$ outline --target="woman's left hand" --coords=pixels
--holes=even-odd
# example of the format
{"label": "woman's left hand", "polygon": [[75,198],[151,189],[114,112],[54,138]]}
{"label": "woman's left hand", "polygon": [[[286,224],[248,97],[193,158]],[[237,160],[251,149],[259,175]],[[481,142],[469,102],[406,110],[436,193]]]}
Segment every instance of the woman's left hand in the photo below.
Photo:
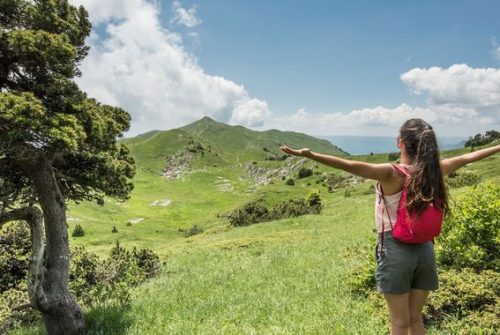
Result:
{"label": "woman's left hand", "polygon": [[292,149],[287,146],[281,146],[280,149],[286,153],[292,155],[297,156],[301,156],[308,157],[311,153],[310,149],[306,148],[296,150]]}

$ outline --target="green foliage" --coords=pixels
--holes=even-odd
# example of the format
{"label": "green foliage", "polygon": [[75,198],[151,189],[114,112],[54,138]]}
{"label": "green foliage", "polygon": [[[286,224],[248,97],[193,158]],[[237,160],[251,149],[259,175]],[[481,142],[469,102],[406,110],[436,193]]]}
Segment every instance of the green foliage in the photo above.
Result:
{"label": "green foliage", "polygon": [[72,237],[81,237],[85,235],[84,229],[83,228],[80,224],[76,224],[75,227],[72,232]]}
{"label": "green foliage", "polygon": [[298,178],[301,179],[308,177],[313,175],[313,173],[312,169],[307,168],[303,167],[299,170],[298,174]]}
{"label": "green foliage", "polygon": [[394,161],[400,158],[401,153],[399,152],[392,152],[388,154],[388,160],[390,161]]}
{"label": "green foliage", "polygon": [[351,189],[348,187],[346,187],[344,193],[344,197],[350,197],[351,195]]}
{"label": "green foliage", "polygon": [[293,186],[295,185],[295,181],[291,178],[290,178],[284,183],[289,186]]}
{"label": "green foliage", "polygon": [[181,233],[182,231],[185,238],[192,236],[199,234],[203,232],[203,228],[200,227],[196,225],[195,225],[188,230],[186,230],[180,229]]}
{"label": "green foliage", "polygon": [[466,170],[462,172],[456,172],[449,175],[448,182],[448,186],[456,188],[460,187],[477,185],[481,180],[482,179],[480,175],[476,172],[470,170]]}
{"label": "green foliage", "polygon": [[309,193],[306,200],[309,206],[316,209],[318,214],[321,211],[322,205],[320,194],[318,191],[313,191]]}
{"label": "green foliage", "polygon": [[23,222],[10,222],[12,223],[5,224],[0,231],[0,293],[17,287],[26,276],[31,252],[30,231],[27,224]]}
{"label": "green foliage", "polygon": [[373,184],[371,184],[368,189],[362,192],[362,194],[366,195],[370,194],[374,194],[375,192],[375,185]]}
{"label": "green foliage", "polygon": [[365,296],[368,296],[371,292],[375,290],[376,286],[375,274],[376,270],[376,264],[374,260],[374,246],[376,243],[375,238],[371,238],[368,243],[357,244],[345,250],[343,257],[349,259],[356,259],[355,265],[351,267],[347,275],[347,281],[353,293]]}
{"label": "green foliage", "polygon": [[[127,306],[130,302],[130,289],[145,281],[158,275],[161,268],[159,257],[149,249],[134,249],[130,252],[122,247],[117,242],[107,259],[102,260],[93,253],[89,252],[83,247],[74,247],[71,251],[71,256],[69,280],[69,288],[82,306],[87,309],[109,306]],[[27,292],[26,272],[30,253],[30,241],[29,230],[24,223],[11,223],[5,225],[0,232],[0,270],[1,281],[0,292],[0,334],[16,326],[30,324],[39,319],[38,313],[34,309],[28,308],[13,311],[13,308],[30,304]]]}
{"label": "green foliage", "polygon": [[491,130],[490,131],[486,131],[484,135],[483,135],[479,133],[472,137],[469,137],[464,146],[465,147],[470,147],[479,146],[483,145],[488,144],[498,139],[500,139],[500,131]]}
{"label": "green foliage", "polygon": [[500,273],[495,271],[487,270],[479,272],[469,268],[464,268],[460,270],[448,269],[440,272],[440,289],[434,292],[430,296],[428,304],[424,307],[424,315],[427,320],[434,323],[441,323],[447,320],[452,315],[457,318],[466,320],[468,332],[462,329],[462,333],[483,334],[496,334],[500,327],[500,311],[498,308],[500,301]]}
{"label": "green foliage", "polygon": [[122,109],[100,104],[93,99],[87,98],[74,82],[74,77],[80,75],[78,67],[88,51],[85,41],[91,30],[88,14],[83,7],[71,6],[67,0],[53,1],[44,1],[1,0],[0,5],[0,63],[2,67],[0,75],[0,177],[6,184],[0,190],[0,207],[9,205],[22,206],[35,197],[32,182],[26,175],[21,165],[31,163],[38,157],[50,162],[57,171],[56,177],[65,199],[78,201],[99,199],[106,195],[120,199],[127,199],[132,189],[131,179],[135,173],[134,162],[127,149],[116,141],[130,126],[130,115]]}
{"label": "green foliage", "polygon": [[437,241],[436,248],[439,263],[458,269],[465,267],[470,267],[476,269],[491,269],[500,272],[500,187],[497,183],[484,186],[478,186],[468,191],[459,198],[452,210],[451,215],[446,218],[442,228],[442,232]]}
{"label": "green foliage", "polygon": [[[439,328],[454,334],[497,334],[500,329],[500,312],[498,308],[500,300],[500,269],[499,265],[500,253],[500,186],[493,184],[475,187],[463,194],[452,207],[452,214],[445,219],[442,232],[435,244],[436,255],[439,266],[440,289],[432,293],[428,303],[424,309],[424,316],[427,321]],[[374,294],[376,265],[374,261],[374,241],[368,244],[347,249],[345,257],[353,257],[356,261],[347,280],[353,292],[368,297],[375,305],[380,303]],[[450,318],[454,318],[453,322],[449,322]]]}
{"label": "green foliage", "polygon": [[0,334],[5,334],[10,329],[24,325],[29,325],[33,324],[39,320],[39,313],[35,310],[31,308],[19,308],[30,304],[26,282],[22,281],[16,286],[0,293]]}
{"label": "green foliage", "polygon": [[227,216],[232,226],[244,226],[256,223],[262,222],[269,221],[270,217],[269,213],[269,209],[265,206],[258,202],[252,202],[244,205],[243,208],[234,211]]}
{"label": "green foliage", "polygon": [[259,202],[253,202],[245,204],[243,207],[232,212],[227,216],[232,226],[246,226],[251,224],[281,219],[291,217],[295,217],[308,214],[319,214],[322,208],[321,199],[318,192],[313,192],[305,199],[290,199],[287,201],[283,201],[269,208]]}

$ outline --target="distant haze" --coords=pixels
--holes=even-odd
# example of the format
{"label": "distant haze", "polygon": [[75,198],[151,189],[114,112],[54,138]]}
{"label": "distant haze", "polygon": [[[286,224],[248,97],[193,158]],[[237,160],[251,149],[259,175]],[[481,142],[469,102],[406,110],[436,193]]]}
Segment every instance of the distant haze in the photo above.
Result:
{"label": "distant haze", "polygon": [[[357,155],[375,153],[382,153],[395,152],[399,150],[396,145],[396,138],[394,137],[355,136],[318,136],[317,137],[329,140],[330,142],[353,155]],[[446,150],[462,148],[465,142],[465,139],[460,137],[438,137],[438,143],[441,150]]]}

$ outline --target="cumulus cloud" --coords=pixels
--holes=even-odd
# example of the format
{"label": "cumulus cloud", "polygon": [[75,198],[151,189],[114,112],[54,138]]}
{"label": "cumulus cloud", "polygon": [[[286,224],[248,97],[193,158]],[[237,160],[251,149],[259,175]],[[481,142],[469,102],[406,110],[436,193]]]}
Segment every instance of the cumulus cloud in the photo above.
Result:
{"label": "cumulus cloud", "polygon": [[311,113],[302,108],[288,117],[275,117],[269,121],[274,127],[282,129],[297,130],[318,135],[350,134],[357,135],[372,135],[381,136],[394,135],[401,124],[409,118],[421,118],[432,124],[441,136],[466,136],[489,129],[495,129],[500,127],[500,69],[492,68],[473,68],[463,64],[456,64],[448,68],[432,67],[427,69],[415,68],[401,75],[402,82],[408,86],[412,93],[427,96],[427,103],[423,106],[411,106],[405,103],[392,108],[383,106],[372,107],[340,113]]}
{"label": "cumulus cloud", "polygon": [[463,106],[483,107],[494,106],[500,106],[500,69],[496,68],[472,68],[465,64],[456,64],[448,68],[432,67],[427,69],[415,68],[401,75],[401,80],[416,94],[426,93],[429,98],[429,103],[434,104],[451,104]]}
{"label": "cumulus cloud", "polygon": [[464,127],[470,131],[471,123],[483,126],[495,122],[491,118],[479,115],[475,109],[464,107],[457,107],[449,105],[422,107],[413,107],[404,103],[396,107],[389,108],[381,106],[356,110],[346,113],[311,113],[302,108],[292,115],[285,117],[276,117],[269,121],[275,128],[302,131],[310,134],[321,135],[355,135],[388,136],[395,135],[402,123],[411,118],[421,118],[432,124],[443,135],[454,135]]}
{"label": "cumulus cloud", "polygon": [[176,23],[187,27],[192,28],[201,24],[202,20],[196,17],[196,13],[197,9],[195,4],[190,9],[186,9],[182,7],[181,3],[178,1],[174,1],[172,5],[172,9],[175,15],[171,20],[171,23]]}
{"label": "cumulus cloud", "polygon": [[94,31],[89,41],[91,48],[89,55],[81,65],[83,75],[78,80],[78,84],[91,96],[105,103],[120,106],[128,111],[132,116],[132,126],[128,135],[133,135],[153,129],[167,129],[183,125],[208,115],[224,122],[238,123],[247,126],[262,124],[262,119],[270,113],[266,102],[250,96],[243,86],[222,77],[208,74],[198,63],[196,57],[184,48],[181,35],[162,27],[160,20],[160,10],[155,4],[144,0],[109,0],[105,2],[98,0],[73,0],[73,4],[82,4],[88,9],[92,22],[107,33],[100,36]]}

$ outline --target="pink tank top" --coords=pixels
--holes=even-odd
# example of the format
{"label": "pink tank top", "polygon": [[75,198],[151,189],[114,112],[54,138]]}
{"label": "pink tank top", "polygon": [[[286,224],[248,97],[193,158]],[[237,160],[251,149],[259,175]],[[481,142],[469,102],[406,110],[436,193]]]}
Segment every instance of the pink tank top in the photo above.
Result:
{"label": "pink tank top", "polygon": [[[382,195],[379,182],[376,185],[375,213],[375,219],[377,231],[380,233],[384,231],[388,231],[392,230],[390,219],[393,225],[395,224],[397,217],[397,212],[400,199],[402,194],[402,190],[396,194],[390,195]],[[380,197],[382,196],[385,198],[387,205],[387,209],[384,210],[385,205],[383,200]]]}

